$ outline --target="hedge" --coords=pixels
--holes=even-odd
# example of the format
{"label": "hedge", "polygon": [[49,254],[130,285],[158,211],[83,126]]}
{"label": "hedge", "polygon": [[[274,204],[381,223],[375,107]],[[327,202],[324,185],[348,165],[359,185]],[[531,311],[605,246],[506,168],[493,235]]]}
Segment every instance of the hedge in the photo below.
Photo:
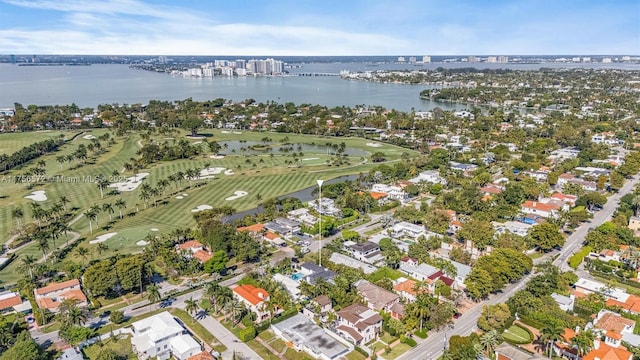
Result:
{"label": "hedge", "polygon": [[526,331],[528,335],[531,340],[529,341],[520,341],[509,339],[503,336],[503,340],[508,343],[512,345],[521,345],[528,344],[535,340],[535,337],[531,331],[527,328],[516,324],[515,326],[516,326]]}
{"label": "hedge", "polygon": [[298,313],[298,309],[295,307],[293,307],[289,309],[280,314],[279,316],[274,318],[271,323],[276,324],[294,316]]}
{"label": "hedge", "polygon": [[418,344],[417,343],[414,339],[405,337],[404,339],[401,339],[401,343],[403,343],[412,347],[414,347]]}
{"label": "hedge", "polygon": [[529,318],[528,316],[519,316],[519,320],[524,324],[531,326],[535,328],[540,329],[543,327],[544,327],[544,323],[541,322],[537,320]]}
{"label": "hedge", "polygon": [[246,328],[239,331],[239,339],[244,342],[250,341],[256,337],[256,332],[255,327],[251,326]]}
{"label": "hedge", "polygon": [[365,351],[365,350],[358,346],[356,346],[355,345],[354,350],[366,357],[369,357],[369,353]]}
{"label": "hedge", "polygon": [[586,246],[582,248],[582,249],[571,256],[568,261],[569,266],[573,269],[577,269],[578,267],[582,262],[585,257],[588,256],[592,249],[590,246]]}

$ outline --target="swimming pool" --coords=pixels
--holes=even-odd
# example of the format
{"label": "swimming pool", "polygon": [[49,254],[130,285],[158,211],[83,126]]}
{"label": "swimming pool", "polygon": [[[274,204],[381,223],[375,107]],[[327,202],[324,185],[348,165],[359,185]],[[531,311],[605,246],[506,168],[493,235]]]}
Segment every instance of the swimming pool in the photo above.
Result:
{"label": "swimming pool", "polygon": [[291,274],[291,279],[296,280],[294,281],[299,281],[301,279],[305,276],[303,273],[297,272],[299,273],[296,273],[292,275]]}

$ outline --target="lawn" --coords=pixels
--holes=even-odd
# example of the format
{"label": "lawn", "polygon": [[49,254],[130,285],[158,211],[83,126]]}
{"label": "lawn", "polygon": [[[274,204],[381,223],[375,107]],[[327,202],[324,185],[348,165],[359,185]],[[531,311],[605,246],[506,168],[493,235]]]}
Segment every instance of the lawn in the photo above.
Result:
{"label": "lawn", "polygon": [[198,337],[206,343],[210,345],[215,345],[215,349],[220,352],[226,351],[226,347],[212,334],[198,322],[189,314],[185,311],[177,308],[172,308],[170,311],[173,315],[177,317],[188,327],[194,332],[197,337]]}
{"label": "lawn", "polygon": [[53,131],[44,131],[9,133],[4,133],[0,134],[0,153],[10,155],[25,147],[34,143],[57,138],[63,133],[65,137],[69,138],[75,135],[73,132]]}
{"label": "lawn", "polygon": [[[192,209],[200,205],[222,206],[229,205],[240,211],[253,208],[263,200],[291,193],[315,185],[319,176],[326,180],[348,174],[365,173],[378,164],[362,161],[375,151],[383,151],[390,163],[400,161],[403,152],[415,157],[416,152],[384,143],[379,149],[366,145],[368,140],[360,138],[330,138],[292,134],[244,132],[240,135],[207,129],[212,141],[257,141],[266,136],[273,138],[273,147],[280,146],[280,140],[287,136],[295,149],[290,153],[276,151],[255,154],[240,150],[221,159],[213,159],[207,154],[197,158],[156,163],[138,171],[151,174],[143,181],[152,185],[172,174],[192,168],[221,167],[232,171],[233,175],[217,174],[214,178],[194,181],[185,180],[170,184],[159,198],[159,204],[154,208],[152,199],[145,205],[138,190],[101,197],[99,189],[94,182],[84,180],[102,174],[108,177],[115,172],[122,177],[131,177],[133,172],[122,172],[124,163],[137,156],[140,136],[134,133],[115,138],[116,144],[108,147],[106,152],[89,161],[86,165],[75,168],[77,162],[58,164],[56,157],[74,152],[80,144],[88,145],[90,141],[80,136],[61,147],[60,151],[38,158],[46,161],[46,177],[57,180],[39,184],[16,184],[9,182],[3,185],[0,201],[0,239],[8,239],[16,230],[16,222],[11,216],[11,211],[19,206],[25,214],[23,223],[33,221],[29,204],[34,202],[24,197],[37,190],[44,190],[48,200],[38,203],[45,208],[51,207],[62,195],[69,199],[68,207],[76,217],[94,205],[112,204],[119,199],[125,200],[124,218],[120,220],[117,208],[109,220],[109,214],[102,212],[98,215],[98,227],[94,221],[92,235],[87,218],[82,216],[70,227],[88,240],[107,233],[117,233],[104,243],[110,248],[101,254],[94,250],[97,246],[83,242],[91,251],[86,261],[140,251],[142,247],[135,244],[149,234],[165,234],[175,229],[195,225]],[[324,163],[329,157],[325,143],[341,144],[346,143],[348,165],[331,166]],[[18,258],[0,272],[0,282],[15,283],[21,275],[17,268],[21,262]],[[17,252],[19,258],[31,254],[39,259],[42,255],[33,243]],[[290,166],[298,146],[307,146],[303,155],[298,157],[298,166]],[[33,162],[20,170],[13,170],[5,174],[9,179],[33,167]],[[248,195],[232,200],[226,200],[237,191],[246,191]],[[99,136],[109,130],[92,130],[93,136]],[[72,252],[65,261],[77,261],[78,257]],[[24,136],[17,143],[26,143]],[[163,141],[160,135],[156,140]]]}
{"label": "lawn", "polygon": [[106,340],[101,343],[97,343],[83,348],[82,352],[85,358],[91,360],[97,359],[100,353],[108,349],[112,350],[119,355],[119,358],[130,359],[137,359],[137,356],[133,353],[130,338],[128,335],[127,337],[118,339],[114,338]]}
{"label": "lawn", "polygon": [[393,347],[390,353],[386,353],[382,355],[383,358],[387,360],[391,360],[396,358],[403,354],[412,348],[409,345],[401,343],[400,342],[397,346]]}
{"label": "lawn", "polygon": [[110,332],[113,330],[126,327],[132,324],[133,322],[144,319],[162,312],[167,311],[166,309],[157,309],[147,313],[131,318],[124,322],[116,325],[115,324],[111,324],[107,326],[104,326],[96,330],[98,335],[102,335]]}
{"label": "lawn", "polygon": [[401,277],[403,277],[403,273],[397,270],[392,269],[387,267],[382,267],[372,273],[368,276],[371,280],[371,281],[376,282],[382,279],[387,278],[392,279],[390,280],[395,280]]}
{"label": "lawn", "polygon": [[529,343],[533,340],[529,334],[527,330],[517,325],[513,325],[503,333],[503,338],[508,341],[519,344],[525,344]]}
{"label": "lawn", "polygon": [[299,352],[292,348],[289,348],[284,354],[285,359],[290,360],[314,360],[314,358],[302,351]]}
{"label": "lawn", "polygon": [[265,347],[260,343],[256,340],[254,339],[247,342],[245,343],[254,351],[264,360],[280,360],[278,356],[274,355],[270,350]]}
{"label": "lawn", "polygon": [[353,350],[355,351],[352,351],[345,356],[346,360],[365,360],[366,358],[365,356],[357,351]]}

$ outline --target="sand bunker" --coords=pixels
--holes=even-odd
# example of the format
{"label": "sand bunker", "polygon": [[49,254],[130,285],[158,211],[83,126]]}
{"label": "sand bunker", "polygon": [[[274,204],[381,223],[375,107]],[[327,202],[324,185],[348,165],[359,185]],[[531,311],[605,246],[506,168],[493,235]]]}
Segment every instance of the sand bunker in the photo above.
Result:
{"label": "sand bunker", "polygon": [[192,145],[195,145],[202,144],[202,141],[195,141],[197,142],[193,142]]}
{"label": "sand bunker", "polygon": [[151,174],[143,172],[135,175],[137,176],[127,178],[126,182],[121,182],[110,184],[109,187],[116,188],[119,192],[126,191],[132,191],[136,190],[141,183],[144,178]]}
{"label": "sand bunker", "polygon": [[213,207],[205,204],[206,205],[200,205],[197,207],[190,211],[194,213],[202,211],[209,210],[213,209]]}
{"label": "sand bunker", "polygon": [[149,242],[142,240],[140,240],[136,242],[136,245],[141,246],[145,246],[149,244]]}
{"label": "sand bunker", "polygon": [[181,195],[176,196],[175,198],[180,200],[185,198]]}
{"label": "sand bunker", "polygon": [[228,201],[229,201],[237,199],[245,196],[248,195],[248,192],[244,191],[235,191],[233,195],[226,198],[224,199]]}
{"label": "sand bunker", "polygon": [[303,158],[302,161],[306,161],[319,160],[319,158],[315,157],[311,158]]}
{"label": "sand bunker", "polygon": [[205,136],[201,136],[198,135],[194,136],[185,136],[189,139],[205,139]]}
{"label": "sand bunker", "polygon": [[225,130],[221,131],[221,133],[226,134],[230,134],[230,132],[228,131],[223,131]]}
{"label": "sand bunker", "polygon": [[224,171],[224,175],[234,175],[234,172],[232,170],[228,169]]}
{"label": "sand bunker", "polygon": [[384,146],[382,145],[377,143],[373,143],[369,142],[365,144],[368,146],[373,147],[374,147],[378,148]]}
{"label": "sand bunker", "polygon": [[237,131],[233,131],[233,134],[242,134],[242,132]]}
{"label": "sand bunker", "polygon": [[156,228],[151,228],[150,231],[154,232],[158,232],[160,230]]}
{"label": "sand bunker", "polygon": [[183,193],[182,196],[186,196],[185,197],[189,195],[187,193]]}
{"label": "sand bunker", "polygon": [[99,243],[104,242],[116,235],[118,234],[116,233],[108,233],[97,237],[96,239],[89,241],[89,244],[95,244]]}
{"label": "sand bunker", "polygon": [[224,157],[224,155],[210,155],[209,157],[213,159],[223,159]]}
{"label": "sand bunker", "polygon": [[47,199],[46,192],[43,190],[38,190],[40,191],[35,191],[30,194],[32,195],[25,196],[25,198],[30,199],[34,201],[39,201],[39,202],[48,200]]}
{"label": "sand bunker", "polygon": [[84,135],[83,138],[83,139],[90,140],[97,138],[93,135],[89,134],[88,135]]}

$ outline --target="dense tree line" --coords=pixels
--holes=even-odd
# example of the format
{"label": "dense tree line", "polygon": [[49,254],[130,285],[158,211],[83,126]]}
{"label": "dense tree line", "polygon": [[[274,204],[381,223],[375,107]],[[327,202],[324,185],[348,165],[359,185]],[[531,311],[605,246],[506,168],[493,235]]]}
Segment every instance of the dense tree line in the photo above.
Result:
{"label": "dense tree line", "polygon": [[62,137],[57,139],[49,139],[32,144],[25,147],[10,155],[4,154],[0,154],[0,167],[2,171],[6,171],[24,164],[45,154],[57,151],[57,149],[65,143],[65,141]]}
{"label": "dense tree line", "polygon": [[493,250],[490,254],[480,257],[465,281],[468,293],[471,298],[475,300],[479,300],[485,298],[490,294],[500,289],[505,285],[519,280],[525,275],[530,272],[533,266],[532,260],[524,254],[518,251],[511,249],[503,249],[499,248]]}

